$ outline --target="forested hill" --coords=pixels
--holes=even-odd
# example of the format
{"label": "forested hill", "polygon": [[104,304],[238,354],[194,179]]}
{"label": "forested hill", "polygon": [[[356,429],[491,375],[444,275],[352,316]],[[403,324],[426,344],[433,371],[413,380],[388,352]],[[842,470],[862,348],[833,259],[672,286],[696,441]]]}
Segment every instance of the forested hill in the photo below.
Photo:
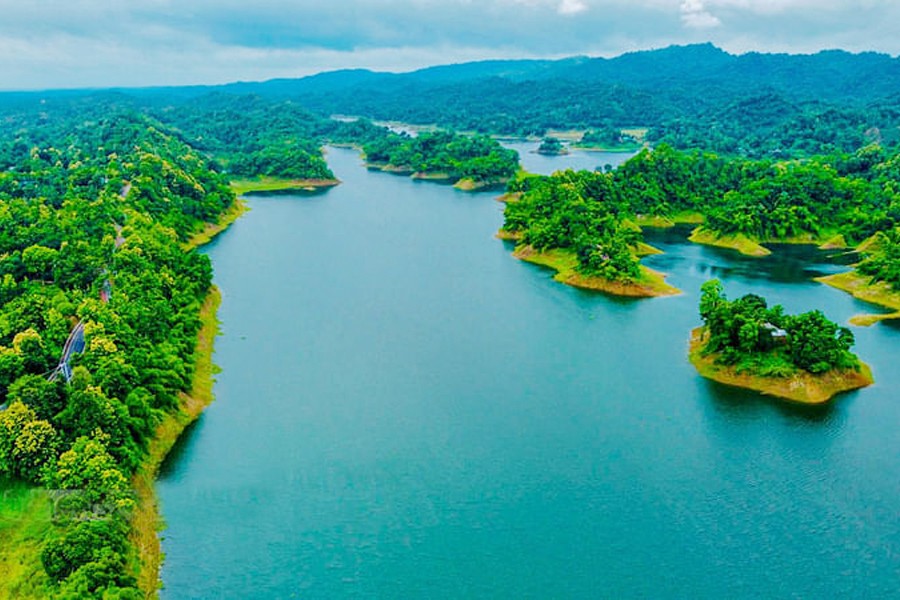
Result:
{"label": "forested hill", "polygon": [[[321,73],[310,77],[221,85],[93,91],[0,93],[0,113],[41,103],[95,104],[100,93],[103,104],[123,105],[159,116],[162,120],[215,107],[222,97],[255,97],[247,101],[255,112],[260,103],[283,107],[285,101],[321,117],[336,114],[436,125],[453,129],[500,135],[543,135],[554,129],[591,129],[602,138],[617,139],[623,129],[647,129],[645,141],[685,149],[701,148],[722,154],[775,159],[854,151],[873,142],[890,149],[900,144],[900,59],[877,53],[853,54],[835,49],[811,55],[759,54],[732,55],[708,43],[624,54],[614,59],[575,57],[558,60],[498,60],[432,67],[408,73],[378,73],[361,69]],[[189,122],[176,125],[190,134]]]}
{"label": "forested hill", "polygon": [[[497,79],[510,83],[527,82],[567,82],[581,85],[612,86],[656,93],[664,88],[725,93],[743,96],[769,91],[794,101],[820,101],[860,104],[900,94],[900,58],[872,52],[855,54],[839,50],[829,50],[810,55],[764,54],[755,52],[739,55],[730,54],[708,43],[627,53],[614,58],[590,57],[573,57],[557,60],[491,60],[430,67],[402,74],[353,69],[334,71],[297,79],[277,79],[264,82],[240,82],[219,86],[179,88],[184,94],[195,95],[214,90],[240,94],[251,93],[266,96],[319,96],[347,100],[353,91],[376,91],[388,95],[411,90]],[[146,94],[169,93],[176,88],[149,88],[135,91]]]}
{"label": "forested hill", "polygon": [[[276,106],[288,101],[321,117],[338,114],[422,124],[434,124],[451,129],[502,135],[544,135],[551,129],[591,129],[600,136],[615,140],[623,129],[647,129],[645,141],[686,149],[701,148],[723,154],[775,159],[854,151],[873,142],[890,149],[900,144],[900,59],[877,53],[856,54],[835,50],[809,55],[759,54],[732,55],[708,43],[629,53],[612,59],[579,57],[556,60],[501,60],[439,66],[401,74],[354,70],[333,71],[304,78],[190,87],[130,89],[104,92],[104,102],[123,103],[166,119],[173,107],[189,106],[188,112],[215,107],[216,98],[251,96]],[[94,102],[98,92],[69,91],[0,94],[0,111],[37,102]]]}
{"label": "forested hill", "polygon": [[807,155],[840,151],[851,152],[872,141],[891,147],[900,139],[900,59],[877,53],[854,54],[835,50],[809,55],[759,54],[732,55],[708,43],[629,53],[612,59],[576,57],[559,60],[486,61],[434,67],[401,74],[354,70],[335,71],[304,78],[208,87],[124,90],[149,102],[169,102],[217,91],[229,94],[253,94],[270,99],[290,99],[319,114],[348,114],[504,135],[542,135],[551,129],[607,129],[631,127],[649,128],[648,142],[665,142],[680,148],[700,147],[722,153],[755,156]]}

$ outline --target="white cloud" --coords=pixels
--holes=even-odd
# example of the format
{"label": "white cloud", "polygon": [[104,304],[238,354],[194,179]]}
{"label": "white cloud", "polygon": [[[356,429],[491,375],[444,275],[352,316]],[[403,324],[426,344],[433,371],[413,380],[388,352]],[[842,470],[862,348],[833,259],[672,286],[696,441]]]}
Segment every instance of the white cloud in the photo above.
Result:
{"label": "white cloud", "polygon": [[343,0],[329,3],[313,0],[139,0],[112,3],[108,0],[0,0],[0,89],[208,83],[296,76],[326,69],[361,67],[396,70],[486,58],[551,57],[580,54],[612,56],[623,52],[679,44],[710,41],[729,51],[814,52],[821,49],[839,47],[854,51],[900,52],[896,23],[900,22],[900,0],[392,0]]}
{"label": "white cloud", "polygon": [[588,8],[586,4],[581,0],[562,0],[559,5],[558,9],[558,13],[562,15],[574,15],[586,11]]}
{"label": "white cloud", "polygon": [[702,29],[707,29],[717,27],[722,24],[719,18],[709,12],[706,7],[703,0],[684,0],[680,7],[682,23],[689,28]]}

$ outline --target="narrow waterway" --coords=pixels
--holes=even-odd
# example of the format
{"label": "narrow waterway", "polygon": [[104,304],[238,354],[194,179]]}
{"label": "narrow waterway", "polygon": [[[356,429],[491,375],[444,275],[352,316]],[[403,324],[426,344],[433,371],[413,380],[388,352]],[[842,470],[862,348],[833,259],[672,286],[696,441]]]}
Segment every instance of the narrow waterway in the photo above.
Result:
{"label": "narrow waterway", "polygon": [[[900,577],[900,330],[884,324],[856,331],[860,356],[872,365],[877,384],[822,408],[794,407],[700,379],[685,358],[689,330],[699,323],[696,308],[700,283],[718,276],[732,298],[751,290],[796,311],[820,308],[839,322],[871,308],[810,279],[838,268],[806,248],[788,248],[761,262],[686,243],[674,232],[653,239],[667,253],[647,260],[685,294],[666,299],[627,301],[561,286],[543,269],[514,260],[508,245],[492,237],[502,222],[502,207],[490,193],[465,194],[448,187],[365,170],[352,150],[331,149],[328,161],[344,184],[319,195],[255,197],[247,214],[208,248],[223,295],[215,360],[222,369],[215,388],[217,400],[178,445],[165,465],[158,487],[167,528],[163,533],[165,598],[330,598],[863,597],[894,596]],[[525,159],[531,170],[563,168],[578,154],[564,157]],[[593,167],[617,160],[615,155],[590,154]]]}

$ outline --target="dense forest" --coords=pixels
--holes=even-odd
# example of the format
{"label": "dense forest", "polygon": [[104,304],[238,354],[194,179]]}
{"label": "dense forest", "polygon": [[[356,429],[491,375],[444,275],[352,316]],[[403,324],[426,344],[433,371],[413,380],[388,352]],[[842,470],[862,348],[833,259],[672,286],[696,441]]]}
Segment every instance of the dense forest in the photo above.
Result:
{"label": "dense forest", "polygon": [[796,315],[786,315],[781,305],[769,307],[765,299],[755,294],[747,294],[736,300],[728,300],[719,281],[711,279],[701,287],[700,313],[705,329],[705,341],[704,353],[715,355],[718,363],[737,366],[738,370],[766,377],[787,377],[799,369],[816,375],[833,370],[859,369],[859,359],[849,351],[854,344],[854,336],[848,328],[839,326],[826,318],[822,312],[816,310]]}
{"label": "dense forest", "polygon": [[[211,268],[207,256],[182,250],[182,243],[207,222],[215,220],[236,201],[225,180],[207,160],[158,123],[141,116],[122,114],[93,121],[46,114],[41,125],[4,135],[0,144],[0,299],[0,404],[0,474],[59,490],[71,490],[40,553],[48,583],[30,592],[38,596],[83,597],[143,597],[135,588],[135,551],[128,539],[129,515],[135,504],[129,480],[142,461],[160,418],[179,406],[179,396],[191,386],[200,307],[211,287]],[[70,331],[82,327],[86,352],[72,355],[70,377],[55,371]]]}
{"label": "dense forest", "polygon": [[503,183],[515,175],[520,168],[517,152],[505,148],[491,138],[479,135],[468,136],[447,132],[421,133],[414,137],[404,134],[392,134],[370,142],[362,146],[368,165],[395,171],[445,176],[452,181],[469,180],[475,183]]}
{"label": "dense forest", "polygon": [[875,53],[853,54],[833,50],[808,56],[748,53],[737,57],[707,44],[625,54],[612,59],[579,57],[554,61],[492,61],[432,68],[401,75],[364,72],[339,72],[295,81],[285,80],[241,88],[259,93],[294,97],[313,110],[351,114],[496,134],[542,136],[550,129],[588,129],[621,131],[633,127],[648,127],[647,140],[680,148],[712,150],[722,154],[778,158],[853,151],[872,141],[893,148],[900,140],[900,111],[897,107],[897,91],[900,87],[900,60]]}
{"label": "dense forest", "polygon": [[340,121],[321,117],[311,113],[292,101],[273,101],[254,96],[234,96],[218,93],[196,99],[189,103],[176,103],[150,109],[150,114],[178,130],[187,142],[197,149],[215,157],[230,176],[241,178],[264,176],[292,179],[329,180],[335,178],[322,155],[321,147],[324,143],[347,144],[361,144],[386,137],[389,133],[384,127],[377,127],[367,120]]}
{"label": "dense forest", "polygon": [[571,251],[577,258],[577,270],[584,275],[602,277],[609,280],[632,282],[640,276],[641,268],[636,255],[637,245],[641,238],[640,228],[627,220],[630,214],[610,174],[584,171],[575,172],[570,170],[547,176],[524,176],[509,184],[509,191],[517,196],[508,201],[505,213],[504,234],[538,251],[557,249]]}
{"label": "dense forest", "polygon": [[522,177],[510,183],[509,191],[518,197],[506,207],[504,231],[536,249],[564,248],[578,255],[578,270],[585,275],[598,275],[615,280],[628,280],[637,274],[634,250],[642,237],[635,223],[668,224],[682,220],[701,223],[692,240],[765,252],[758,242],[801,241],[853,247],[876,235],[864,248],[865,258],[858,269],[875,281],[887,281],[898,289],[897,228],[900,224],[900,173],[897,169],[898,155],[888,155],[879,146],[869,145],[854,153],[785,161],[726,158],[707,152],[681,152],[663,144],[653,150],[643,150],[611,173],[561,173],[548,177]]}
{"label": "dense forest", "polygon": [[[46,102],[110,103],[138,108],[182,130],[189,139],[234,161],[235,172],[248,173],[259,162],[274,174],[281,170],[265,149],[270,142],[322,169],[317,148],[309,139],[346,139],[326,117],[339,114],[419,124],[433,124],[448,129],[509,136],[543,136],[553,130],[592,130],[583,144],[614,148],[634,147],[627,131],[648,129],[644,140],[654,145],[665,143],[679,149],[704,149],[728,156],[779,159],[852,152],[872,142],[892,151],[900,142],[900,59],[881,54],[826,51],[811,55],[758,54],[731,55],[707,43],[630,53],[612,59],[579,57],[558,60],[488,61],[436,67],[400,74],[352,70],[326,73],[304,78],[189,88],[148,88],[99,93],[78,91],[8,94],[0,97],[0,109]],[[284,117],[268,111],[267,104],[284,108]],[[245,117],[254,127],[236,126]],[[318,115],[318,120],[307,120],[308,112]]]}

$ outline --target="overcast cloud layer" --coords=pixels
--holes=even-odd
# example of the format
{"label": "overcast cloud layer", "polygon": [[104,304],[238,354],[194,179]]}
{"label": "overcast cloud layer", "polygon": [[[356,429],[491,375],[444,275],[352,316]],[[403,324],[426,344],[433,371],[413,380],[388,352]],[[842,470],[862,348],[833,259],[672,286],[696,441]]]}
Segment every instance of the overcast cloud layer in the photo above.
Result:
{"label": "overcast cloud layer", "polygon": [[330,0],[132,0],[128,2],[105,0],[0,0],[0,89],[24,89],[195,84],[303,76],[325,70],[356,67],[400,71],[432,65],[490,58],[560,57],[577,54],[606,56],[669,45],[710,41],[731,52],[811,52],[831,48],[900,54],[900,0]]}

